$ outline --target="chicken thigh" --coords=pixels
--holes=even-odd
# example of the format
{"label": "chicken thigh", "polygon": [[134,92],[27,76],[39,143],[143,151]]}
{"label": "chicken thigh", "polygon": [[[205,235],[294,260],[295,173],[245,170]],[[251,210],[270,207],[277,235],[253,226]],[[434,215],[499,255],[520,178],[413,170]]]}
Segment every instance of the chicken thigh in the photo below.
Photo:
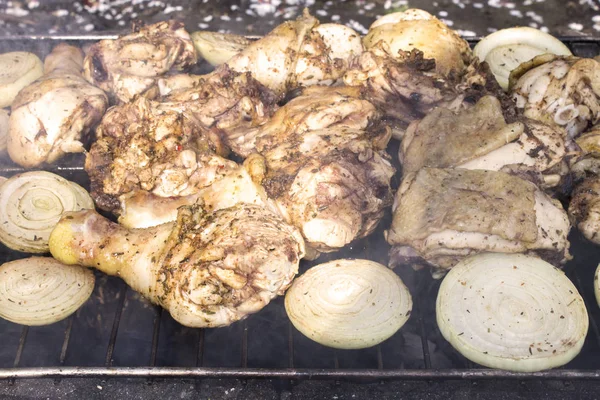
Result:
{"label": "chicken thigh", "polygon": [[55,258],[66,264],[77,264],[98,269],[110,275],[118,275],[130,286],[150,300],[168,310],[176,321],[189,327],[218,327],[228,325],[262,309],[275,297],[283,294],[298,271],[299,261],[304,255],[303,238],[295,228],[283,222],[279,217],[262,207],[251,205],[240,205],[208,214],[197,207],[181,207],[176,221],[151,228],[129,230],[109,221],[93,211],[66,213],[53,231],[50,238],[50,251]]}
{"label": "chicken thigh", "polygon": [[600,120],[600,63],[593,59],[588,59],[569,56],[559,56],[547,54],[535,57],[532,61],[522,64],[510,74],[510,89],[518,107],[523,110],[524,116],[550,124],[554,124],[566,130],[567,139],[572,139]]}
{"label": "chicken thigh", "polygon": [[442,274],[466,256],[483,252],[532,253],[558,266],[570,258],[567,236],[570,229],[569,220],[565,211],[557,200],[552,199],[530,182],[502,172],[479,170],[422,168],[417,172],[406,175],[397,193],[393,210],[393,221],[390,230],[386,232],[386,239],[393,247],[390,254],[390,265],[426,263],[433,266],[438,274]]}
{"label": "chicken thigh", "polygon": [[190,36],[181,23],[174,21],[166,21],[143,27],[134,33],[122,37],[116,40],[103,40],[91,46],[84,63],[84,72],[87,80],[110,94],[114,101],[124,103],[130,101],[138,94],[152,99],[158,95],[157,78],[171,71],[180,71],[187,67],[194,65],[197,61],[197,54]]}
{"label": "chicken thigh", "polygon": [[36,167],[45,163],[52,163],[67,153],[84,151],[86,136],[102,117],[108,104],[108,99],[104,92],[88,83],[82,76],[83,53],[77,48],[63,43],[54,48],[45,60],[43,76],[19,92],[12,105],[12,110],[9,122],[8,151],[11,158],[16,163],[28,168]]}
{"label": "chicken thigh", "polygon": [[416,172],[423,167],[447,168],[454,167],[470,169],[502,170],[523,173],[539,174],[543,179],[542,186],[553,187],[560,183],[562,176],[569,171],[566,157],[574,154],[566,149],[564,135],[559,128],[525,118],[519,118],[510,124],[506,122],[500,102],[493,96],[484,96],[472,107],[456,113],[442,107],[434,109],[421,120],[415,121],[410,124],[402,141],[399,156],[404,173]]}

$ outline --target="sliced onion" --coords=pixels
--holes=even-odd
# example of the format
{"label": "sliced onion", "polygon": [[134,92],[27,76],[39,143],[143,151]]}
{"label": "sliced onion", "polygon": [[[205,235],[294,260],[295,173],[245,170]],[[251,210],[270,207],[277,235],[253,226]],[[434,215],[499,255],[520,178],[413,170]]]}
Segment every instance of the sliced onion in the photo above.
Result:
{"label": "sliced onion", "polygon": [[0,54],[0,108],[9,107],[12,103],[19,91],[43,75],[43,66],[42,62],[35,54],[27,52],[11,52],[9,53]]}
{"label": "sliced onion", "polygon": [[483,38],[474,48],[474,54],[482,61],[486,61],[489,65],[492,72],[495,76],[500,85],[504,90],[508,90],[509,78],[510,72],[519,66],[521,63],[526,62],[541,54],[549,53],[559,55],[572,55],[571,51],[561,41],[554,37],[537,29],[528,27],[516,27],[497,31]]}
{"label": "sliced onion", "polygon": [[9,129],[9,114],[5,109],[0,109],[0,152],[4,152],[7,148],[7,144]]}
{"label": "sliced onion", "polygon": [[467,258],[455,266],[447,275],[441,285],[437,299],[437,322],[443,336],[458,351],[472,361],[488,367],[523,372],[533,372],[561,366],[572,360],[581,351],[588,329],[588,316],[583,300],[575,287],[562,271],[540,259],[519,254],[488,253]]}
{"label": "sliced onion", "polygon": [[204,31],[197,31],[190,35],[198,54],[213,66],[217,66],[223,64],[246,48],[251,43],[249,39],[239,35]]}
{"label": "sliced onion", "polygon": [[409,317],[412,309],[412,299],[407,288],[395,273],[381,264],[366,260],[337,260],[315,266],[294,281],[285,298],[286,311],[293,325],[302,333],[311,339],[326,346],[342,349],[356,349],[374,346],[389,338],[402,327]]}
{"label": "sliced onion", "polygon": [[88,269],[78,266],[65,265],[50,257],[33,257],[5,263],[0,266],[0,317],[19,324],[31,326],[47,325],[61,320],[69,316],[88,300],[94,288],[95,280],[93,273]]}
{"label": "sliced onion", "polygon": [[13,176],[0,186],[0,217],[2,221],[0,225],[0,241],[12,249],[32,253],[43,253],[48,252],[48,241],[50,233],[60,218],[63,212],[85,209],[94,209],[94,203],[90,196],[82,187],[55,174],[43,171],[32,171]]}

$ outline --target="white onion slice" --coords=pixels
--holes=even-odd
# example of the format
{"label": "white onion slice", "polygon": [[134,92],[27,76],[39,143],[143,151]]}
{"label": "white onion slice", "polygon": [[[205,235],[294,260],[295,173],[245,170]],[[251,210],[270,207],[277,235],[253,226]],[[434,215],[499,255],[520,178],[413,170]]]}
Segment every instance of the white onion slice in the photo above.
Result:
{"label": "white onion slice", "polygon": [[90,196],[82,187],[55,174],[44,171],[32,171],[13,176],[0,186],[0,241],[12,249],[32,253],[43,253],[48,252],[48,241],[50,233],[60,218],[63,212],[85,209],[94,209],[94,203]]}
{"label": "white onion slice", "polygon": [[500,85],[504,90],[508,90],[510,72],[519,66],[521,63],[526,62],[541,54],[549,53],[559,55],[572,55],[571,51],[559,40],[551,35],[534,28],[526,27],[516,27],[497,31],[483,38],[475,47],[473,51],[476,56],[482,61],[486,61],[489,65],[492,72]]}
{"label": "white onion slice", "polygon": [[81,305],[87,301],[93,291],[95,280],[93,273],[88,269],[78,266],[65,265],[50,257],[32,257],[6,263],[0,266],[0,317],[19,324],[31,326],[47,325],[62,320],[76,311]]}
{"label": "white onion slice", "polygon": [[583,300],[575,287],[562,271],[538,258],[517,254],[488,253],[466,258],[450,270],[441,285],[437,299],[437,322],[443,336],[458,351],[472,361],[488,367],[523,372],[533,372],[561,366],[572,360],[581,351],[588,329],[588,316]]}
{"label": "white onion slice", "polygon": [[19,91],[43,75],[43,66],[42,62],[35,54],[27,52],[11,52],[9,53],[0,54],[0,108],[9,107],[12,103]]}
{"label": "white onion slice", "polygon": [[326,346],[342,349],[356,349],[374,346],[389,338],[402,327],[409,317],[412,309],[412,299],[407,288],[395,273],[381,264],[367,260],[335,260],[314,267],[295,280],[285,297],[285,307],[292,324],[303,334],[313,340]]}
{"label": "white onion slice", "polygon": [[7,144],[9,129],[9,112],[3,109],[0,109],[0,152],[4,152],[7,148]]}

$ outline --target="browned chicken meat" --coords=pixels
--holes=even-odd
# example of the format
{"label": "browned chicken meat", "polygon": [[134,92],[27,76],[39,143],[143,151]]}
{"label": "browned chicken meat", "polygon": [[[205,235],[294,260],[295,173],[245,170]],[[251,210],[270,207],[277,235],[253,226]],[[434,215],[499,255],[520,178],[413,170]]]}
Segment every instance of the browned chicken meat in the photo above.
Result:
{"label": "browned chicken meat", "polygon": [[233,70],[240,72],[250,72],[252,76],[279,96],[300,86],[323,85],[329,85],[341,78],[353,57],[362,53],[363,49],[360,36],[353,30],[343,25],[335,24],[322,24],[306,10],[297,20],[284,22],[263,38],[253,43],[228,61],[227,65]]}
{"label": "browned chicken meat", "polygon": [[444,76],[435,71],[436,63],[435,59],[427,59],[420,50],[414,49],[409,52],[401,51],[393,55],[386,42],[380,41],[357,58],[344,77],[345,85],[362,87],[364,97],[383,111],[385,115],[398,123],[398,131],[393,134],[400,139],[404,130],[410,122],[422,118],[436,107],[445,107],[455,112],[469,107],[486,94],[496,96],[507,110],[511,110],[510,100],[503,92],[486,64],[474,59],[463,71]]}
{"label": "browned chicken meat", "polygon": [[390,254],[390,265],[411,264],[428,264],[433,266],[438,274],[444,273],[466,256],[483,252],[522,253],[532,253],[556,265],[560,265],[570,258],[567,236],[570,229],[569,220],[565,211],[557,200],[552,199],[530,182],[502,172],[479,170],[422,168],[419,172],[406,174],[396,196],[392,226],[386,233],[386,239],[393,247]]}
{"label": "browned chicken meat", "polygon": [[530,61],[521,65],[511,73],[510,82],[511,92],[519,108],[523,110],[524,116],[550,124],[554,124],[564,129],[569,138],[574,138],[600,120],[600,63],[593,59],[588,59],[569,56],[557,56],[549,54],[538,56]]}
{"label": "browned chicken meat", "polygon": [[520,117],[509,124],[505,117],[499,100],[492,96],[484,96],[473,107],[457,112],[441,107],[434,109],[421,120],[414,121],[410,124],[402,141],[399,156],[404,173],[416,172],[423,167],[447,168],[454,167],[474,169],[499,170],[540,175],[542,187],[553,187],[560,183],[561,179],[568,171],[567,157],[574,154],[566,149],[563,132],[559,128],[547,125],[541,122]]}
{"label": "browned chicken meat", "polygon": [[66,153],[83,152],[88,133],[100,120],[108,104],[108,99],[104,92],[88,83],[82,76],[83,53],[79,48],[60,43],[45,59],[43,76],[19,92],[12,105],[12,110],[9,122],[8,151],[12,161],[29,168],[56,161]]}
{"label": "browned chicken meat", "polygon": [[53,256],[64,263],[93,267],[111,275],[118,275],[134,289],[153,302],[167,309],[175,320],[189,327],[218,327],[228,325],[260,310],[278,295],[282,295],[298,271],[299,260],[304,256],[304,245],[302,237],[297,230],[263,207],[248,205],[239,205],[212,213],[207,213],[198,208],[182,207],[179,211],[177,221],[146,229],[129,230],[109,221],[93,211],[87,211],[65,214],[50,236],[50,249]]}
{"label": "browned chicken meat", "polygon": [[86,78],[92,83],[107,92],[118,102],[128,102],[138,95],[154,98],[158,95],[157,78],[171,71],[179,71],[197,63],[196,51],[189,35],[181,23],[174,21],[165,21],[144,27],[133,33],[122,37],[116,40],[103,40],[91,46],[84,63],[84,70]]}
{"label": "browned chicken meat", "polygon": [[600,244],[600,176],[590,176],[577,185],[572,194],[572,198],[570,202],[568,211],[573,223],[587,239],[597,244]]}
{"label": "browned chicken meat", "polygon": [[390,135],[389,130],[378,124],[379,114],[372,104],[360,98],[360,89],[348,87],[315,87],[305,88],[300,96],[294,99],[278,110],[269,122],[236,138],[232,147],[244,155],[253,150],[248,144],[254,143],[254,150],[266,158],[267,172],[263,184],[269,197],[274,201],[286,221],[300,228],[310,248],[319,251],[332,251],[370,233],[382,218],[384,208],[391,204],[390,181],[395,172],[385,151]]}
{"label": "browned chicken meat", "polygon": [[399,55],[403,52],[417,49],[423,52],[425,58],[436,59],[436,71],[445,77],[452,73],[461,73],[471,62],[473,55],[468,43],[455,32],[434,16],[425,11],[417,9],[409,9],[402,12],[391,13],[379,18],[373,23],[364,39],[365,49],[369,50],[381,41],[389,47],[391,55]]}
{"label": "browned chicken meat", "polygon": [[91,181],[91,193],[99,207],[106,210],[117,210],[120,206],[118,199],[120,195],[139,189],[151,191],[163,197],[174,196],[181,196],[194,193],[196,186],[203,187],[209,185],[227,171],[237,168],[237,164],[218,156],[216,152],[225,150],[217,136],[209,136],[196,121],[175,110],[161,107],[159,103],[140,97],[135,102],[113,107],[107,112],[97,130],[97,140],[92,146],[87,156],[85,166]]}

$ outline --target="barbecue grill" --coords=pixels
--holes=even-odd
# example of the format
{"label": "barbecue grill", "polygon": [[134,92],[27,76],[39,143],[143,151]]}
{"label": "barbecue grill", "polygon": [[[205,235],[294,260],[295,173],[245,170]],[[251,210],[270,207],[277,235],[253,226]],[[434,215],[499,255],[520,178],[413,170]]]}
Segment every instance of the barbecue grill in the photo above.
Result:
{"label": "barbecue grill", "polygon": [[[324,347],[303,336],[291,324],[286,315],[281,297],[273,301],[262,311],[228,327],[216,329],[193,329],[182,326],[173,320],[168,313],[146,301],[119,279],[98,273],[95,290],[89,301],[76,313],[67,319],[49,326],[27,327],[0,320],[0,379],[81,377],[246,378],[364,380],[412,379],[566,379],[600,380],[600,310],[594,297],[593,282],[594,271],[600,261],[600,248],[589,243],[577,232],[573,231],[570,237],[574,258],[564,268],[584,298],[590,317],[590,330],[581,354],[563,368],[538,373],[518,373],[488,369],[475,365],[456,352],[441,336],[435,320],[435,301],[440,282],[433,280],[428,270],[414,271],[408,267],[398,268],[397,272],[411,291],[414,301],[413,314],[405,326],[390,339],[378,346],[362,350],[336,350]],[[315,264],[339,258],[365,258],[386,264],[389,247],[382,234],[392,220],[390,210],[376,232],[336,253],[323,255],[315,262],[302,261],[300,273]],[[26,50],[44,57],[58,42],[67,41],[84,47],[98,40],[117,37],[109,35],[85,36],[25,36],[0,38],[0,52]],[[67,156],[47,169],[89,188],[88,176],[83,169],[83,154]],[[600,38],[578,37],[561,38],[577,56],[592,57],[600,53]],[[4,157],[0,162],[0,175],[10,176],[25,170]],[[29,256],[0,246],[0,263]],[[397,162],[398,142],[392,142],[389,152]],[[206,72],[210,66],[199,64],[197,72]],[[400,180],[396,176],[394,184],[398,186]]]}

